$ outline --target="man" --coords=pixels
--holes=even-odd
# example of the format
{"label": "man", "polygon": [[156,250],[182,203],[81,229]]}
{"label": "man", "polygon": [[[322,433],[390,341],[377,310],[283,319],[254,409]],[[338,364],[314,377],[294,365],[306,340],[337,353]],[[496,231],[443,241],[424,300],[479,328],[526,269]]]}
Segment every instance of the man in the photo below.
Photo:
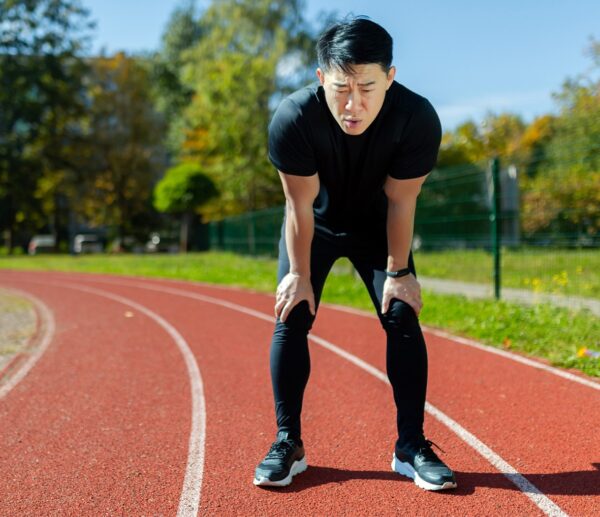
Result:
{"label": "man", "polygon": [[422,433],[427,379],[427,353],[417,317],[423,305],[410,251],[417,196],[428,173],[435,165],[441,137],[440,121],[430,102],[394,81],[391,37],[381,26],[360,16],[334,25],[322,34],[317,45],[319,82],[293,93],[279,105],[269,127],[269,158],[278,170],[286,198],[286,210],[281,239],[275,313],[277,319],[271,346],[271,370],[278,434],[265,459],[256,468],[254,484],[261,486],[287,486],[294,476],[307,468],[301,436],[301,414],[303,395],[310,369],[307,336],[315,317],[326,276],[337,257],[348,256],[367,287],[387,336],[387,371],[396,403],[398,436],[391,466],[397,472],[412,478],[419,487],[434,491],[457,487],[452,471],[439,459]]}

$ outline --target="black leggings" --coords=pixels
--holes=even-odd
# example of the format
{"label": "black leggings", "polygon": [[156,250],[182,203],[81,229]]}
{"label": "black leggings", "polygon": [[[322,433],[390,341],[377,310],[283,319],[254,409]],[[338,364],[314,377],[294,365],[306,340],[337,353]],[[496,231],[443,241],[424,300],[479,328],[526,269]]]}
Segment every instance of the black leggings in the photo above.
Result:
{"label": "black leggings", "polygon": [[[416,314],[410,306],[394,298],[386,315],[381,315],[381,304],[387,259],[387,244],[384,231],[376,235],[338,234],[316,229],[311,250],[311,280],[317,308],[326,278],[334,262],[341,257],[348,257],[365,283],[387,337],[386,366],[397,410],[398,446],[422,440],[427,377],[427,355],[425,343]],[[290,313],[285,323],[277,319],[271,345],[270,362],[278,431],[288,431],[291,435],[301,438],[301,415],[303,396],[310,372],[310,361],[307,336],[314,320],[308,308],[308,303],[304,301],[298,304]],[[289,271],[290,265],[282,230],[279,252],[278,283]],[[411,254],[408,266],[415,272]]]}

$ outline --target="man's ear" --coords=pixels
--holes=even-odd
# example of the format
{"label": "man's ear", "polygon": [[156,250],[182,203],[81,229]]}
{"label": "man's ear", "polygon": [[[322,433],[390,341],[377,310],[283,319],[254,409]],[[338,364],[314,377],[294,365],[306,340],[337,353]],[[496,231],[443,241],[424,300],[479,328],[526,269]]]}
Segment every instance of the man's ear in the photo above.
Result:
{"label": "man's ear", "polygon": [[391,85],[395,77],[396,72],[396,68],[395,66],[391,66],[388,72],[387,77],[387,87],[388,89]]}
{"label": "man's ear", "polygon": [[319,68],[316,69],[316,74],[318,78],[321,85],[323,85],[325,80],[325,75],[323,71]]}

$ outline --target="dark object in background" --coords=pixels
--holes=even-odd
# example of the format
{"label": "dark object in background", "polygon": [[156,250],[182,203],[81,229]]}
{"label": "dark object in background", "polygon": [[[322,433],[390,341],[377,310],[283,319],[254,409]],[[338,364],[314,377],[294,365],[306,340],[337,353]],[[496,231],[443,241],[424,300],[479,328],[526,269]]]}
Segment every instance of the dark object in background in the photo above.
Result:
{"label": "dark object in background", "polygon": [[41,253],[51,253],[56,251],[56,240],[54,235],[49,234],[47,235],[37,235],[33,236],[29,242],[28,249],[29,255],[35,255]]}
{"label": "dark object in background", "polygon": [[73,252],[77,254],[92,253],[102,253],[104,250],[104,245],[101,239],[97,235],[93,234],[78,234],[74,237],[73,246]]}
{"label": "dark object in background", "polygon": [[151,234],[149,239],[145,245],[145,251],[151,253],[158,252],[162,252],[175,253],[179,252],[179,240],[174,237],[165,236],[155,232]]}

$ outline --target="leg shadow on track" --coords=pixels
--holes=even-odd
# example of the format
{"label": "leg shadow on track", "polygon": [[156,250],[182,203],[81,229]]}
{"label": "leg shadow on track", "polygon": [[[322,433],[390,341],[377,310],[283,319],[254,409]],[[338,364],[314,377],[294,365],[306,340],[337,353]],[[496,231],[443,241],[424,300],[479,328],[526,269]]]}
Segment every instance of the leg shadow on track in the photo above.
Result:
{"label": "leg shadow on track", "polygon": [[[543,493],[547,495],[600,495],[600,463],[593,463],[594,470],[544,474],[528,473],[521,474],[532,483]],[[300,492],[306,489],[321,485],[332,484],[338,484],[354,480],[372,480],[395,481],[405,483],[413,483],[409,479],[390,471],[368,471],[341,469],[321,466],[309,466],[306,472],[294,478],[294,483],[290,487],[270,489],[274,492]],[[457,490],[438,492],[450,495],[462,496],[472,494],[478,486],[498,489],[520,491],[518,487],[510,481],[510,477],[500,473],[483,473],[455,471],[458,484]]]}
{"label": "leg shadow on track", "polygon": [[[600,496],[600,463],[591,464],[596,470],[550,473],[544,474],[523,472],[519,474],[528,480],[544,494],[548,496],[556,495],[581,496]],[[458,490],[454,492],[458,495],[472,492],[478,487],[486,487],[506,490],[521,491],[512,480],[512,474],[493,473],[455,472],[458,484]]]}
{"label": "leg shadow on track", "polygon": [[386,481],[402,479],[399,475],[391,471],[370,471],[352,470],[310,465],[306,471],[294,478],[292,485],[282,488],[273,489],[273,491],[282,492],[297,492],[320,485],[333,484],[338,484],[353,480],[384,480]]}
{"label": "leg shadow on track", "polygon": [[[287,493],[300,492],[306,489],[321,485],[334,484],[341,484],[348,481],[359,480],[377,480],[398,482],[405,483],[413,483],[413,481],[394,472],[390,471],[377,471],[340,469],[320,466],[309,466],[306,472],[294,478],[292,485],[282,488],[270,489],[274,492],[283,492]],[[465,495],[473,491],[466,487],[461,488],[459,482],[459,489],[445,492],[460,495]]]}

